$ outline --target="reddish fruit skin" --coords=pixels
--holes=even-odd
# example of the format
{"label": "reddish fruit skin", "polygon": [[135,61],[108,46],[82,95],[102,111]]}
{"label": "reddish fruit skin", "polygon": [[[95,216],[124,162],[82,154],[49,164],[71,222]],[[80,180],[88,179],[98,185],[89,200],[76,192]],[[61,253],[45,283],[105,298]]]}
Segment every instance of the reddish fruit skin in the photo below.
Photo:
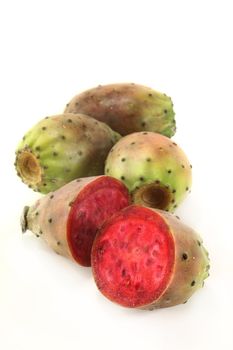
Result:
{"label": "reddish fruit skin", "polygon": [[82,199],[85,191],[93,192],[103,186],[112,188],[116,187],[123,196],[123,205],[125,206],[129,205],[130,201],[128,192],[125,186],[119,181],[108,176],[95,176],[97,177],[80,178],[69,183],[57,190],[48,194],[35,202],[35,204],[30,207],[25,207],[21,220],[21,226],[24,233],[28,228],[38,237],[40,237],[45,240],[50,247],[57,253],[75,261],[84,266],[90,266],[90,257],[86,257],[85,262],[80,260],[73,248],[72,243],[72,239],[70,231],[70,216],[74,203]]}
{"label": "reddish fruit skin", "polygon": [[101,86],[87,90],[76,96],[66,105],[65,113],[82,113],[90,116],[109,125],[112,129],[118,132],[123,136],[134,132],[143,131],[150,131],[160,133],[168,137],[172,137],[175,133],[176,129],[175,115],[171,98],[163,94],[148,87],[131,83],[120,83]]}
{"label": "reddish fruit skin", "polygon": [[[201,238],[196,232],[169,213],[159,210],[132,205],[120,211],[110,218],[103,226],[96,237],[92,249],[92,266],[94,278],[98,288],[110,300],[123,306],[130,307],[153,310],[153,309],[174,306],[186,302],[193,294],[197,290],[203,286],[204,279],[208,277],[209,263],[208,254],[205,248],[203,247]],[[125,223],[136,220],[144,215],[146,226],[149,221],[152,222],[158,215],[168,230],[167,235],[171,237],[173,244],[172,248],[169,252],[168,260],[173,258],[170,270],[167,270],[166,283],[160,291],[160,296],[155,289],[154,294],[154,299],[149,302],[144,301],[144,296],[142,295],[140,300],[133,304],[131,300],[127,300],[127,295],[122,303],[118,294],[122,292],[120,288],[117,295],[108,288],[108,280],[100,280],[104,275],[100,273],[103,265],[102,262],[108,248],[102,251],[100,256],[101,243],[108,241],[109,245],[104,245],[112,248],[112,240],[117,237],[107,238],[107,232],[119,221],[125,220]],[[114,283],[118,284],[118,281],[112,280],[112,286]],[[135,278],[136,272],[131,279]]]}

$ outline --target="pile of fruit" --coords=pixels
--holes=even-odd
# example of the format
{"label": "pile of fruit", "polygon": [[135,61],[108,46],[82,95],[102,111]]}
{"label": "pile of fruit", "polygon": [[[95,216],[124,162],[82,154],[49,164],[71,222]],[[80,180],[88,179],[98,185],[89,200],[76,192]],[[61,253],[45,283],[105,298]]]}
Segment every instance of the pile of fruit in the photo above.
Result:
{"label": "pile of fruit", "polygon": [[23,232],[29,229],[38,237],[43,238],[55,252],[71,259],[83,266],[91,266],[96,284],[102,294],[114,302],[126,307],[149,309],[171,306],[186,302],[194,292],[204,285],[204,280],[209,274],[209,261],[208,254],[199,235],[172,214],[191,189],[192,167],[184,152],[171,138],[175,134],[176,126],[171,98],[147,87],[134,84],[115,84],[98,87],[84,92],[74,97],[67,105],[63,114],[44,118],[26,133],[16,151],[15,167],[23,182],[35,191],[46,194],[30,207],[26,206],[23,211],[21,222]]}

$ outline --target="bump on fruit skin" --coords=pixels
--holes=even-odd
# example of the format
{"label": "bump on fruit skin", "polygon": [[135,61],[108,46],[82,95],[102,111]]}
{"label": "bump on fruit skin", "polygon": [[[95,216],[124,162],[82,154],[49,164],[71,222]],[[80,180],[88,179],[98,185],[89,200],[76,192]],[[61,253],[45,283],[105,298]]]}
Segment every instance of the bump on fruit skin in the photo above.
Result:
{"label": "bump on fruit skin", "polygon": [[105,174],[112,176],[122,181],[128,188],[132,195],[134,203],[165,210],[173,212],[182,201],[191,188],[192,178],[192,171],[191,166],[185,154],[177,144],[168,138],[159,134],[148,132],[140,132],[128,135],[119,140],[111,150],[106,160],[105,167]]}
{"label": "bump on fruit skin", "polygon": [[173,110],[173,104],[171,98],[166,95],[145,86],[135,84],[125,83],[123,84],[114,84],[97,87],[86,91],[74,97],[67,105],[65,109],[65,113],[83,113],[88,115],[109,125],[114,130],[118,132],[122,135],[126,135],[134,132],[143,131],[150,131],[160,133],[168,137],[174,136],[176,129],[175,114]]}
{"label": "bump on fruit skin", "polygon": [[86,177],[104,174],[104,161],[110,149],[121,136],[113,131],[106,125],[90,117],[79,114],[63,114],[44,118],[25,134],[16,151],[16,159],[15,164],[17,172],[23,181],[27,184],[34,190],[43,193],[47,193],[55,190],[72,180],[78,177]]}

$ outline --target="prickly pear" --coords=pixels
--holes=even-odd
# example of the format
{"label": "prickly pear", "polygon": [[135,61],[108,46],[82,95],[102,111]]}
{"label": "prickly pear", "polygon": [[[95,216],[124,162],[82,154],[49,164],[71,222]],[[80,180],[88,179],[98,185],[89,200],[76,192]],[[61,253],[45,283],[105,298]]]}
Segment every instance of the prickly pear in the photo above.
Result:
{"label": "prickly pear", "polygon": [[74,97],[67,105],[65,109],[65,113],[69,112],[76,113],[84,113],[109,125],[114,130],[118,132],[122,135],[126,135],[138,131],[150,131],[160,133],[170,137],[174,135],[176,128],[174,116],[173,105],[170,97],[144,86],[135,84],[128,84],[115,84],[97,87],[86,91]]}
{"label": "prickly pear", "polygon": [[169,211],[173,211],[184,198],[186,193],[190,191],[191,183],[191,166],[186,156],[179,146],[173,141],[162,135],[150,132],[140,132],[128,135],[119,140],[111,150],[106,160],[105,173],[119,179],[124,182],[132,194],[134,203]]}
{"label": "prickly pear", "polygon": [[56,190],[66,183],[76,178],[80,177],[100,175],[104,173],[104,162],[109,150],[120,137],[120,135],[113,131],[106,125],[90,117],[79,114],[65,114],[45,118],[28,131],[19,145],[16,152],[16,160],[15,164],[17,172],[23,181],[36,191],[46,193]]}
{"label": "prickly pear", "polygon": [[187,226],[182,223],[171,214],[163,211],[133,205],[126,208],[117,213],[107,220],[96,237],[92,249],[92,269],[97,286],[103,295],[112,301],[126,307],[147,309],[151,310],[155,308],[168,307],[186,302],[203,284],[204,279],[208,277],[209,263],[208,254],[202,243],[200,236]]}
{"label": "prickly pear", "polygon": [[22,215],[21,224],[24,233],[28,228],[38,237],[43,238],[53,250],[62,255],[72,259],[84,266],[90,266],[90,254],[93,241],[97,231],[104,221],[117,211],[129,205],[129,195],[126,187],[119,181],[113,178],[106,176],[100,176],[98,177],[91,177],[74,180],[52,193],[50,193],[38,200],[35,204],[30,207],[25,207]]}

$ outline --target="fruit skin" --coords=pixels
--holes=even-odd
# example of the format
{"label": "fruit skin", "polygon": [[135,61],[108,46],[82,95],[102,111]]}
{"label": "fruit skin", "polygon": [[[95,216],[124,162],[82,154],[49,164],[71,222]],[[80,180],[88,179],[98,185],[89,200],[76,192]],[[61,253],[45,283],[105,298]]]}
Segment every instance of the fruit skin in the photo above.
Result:
{"label": "fruit skin", "polygon": [[150,131],[160,133],[170,137],[174,135],[176,130],[176,125],[174,117],[173,105],[171,98],[148,87],[141,85],[126,83],[114,84],[97,87],[86,91],[74,97],[67,105],[65,109],[65,113],[83,113],[88,115],[109,125],[114,130],[118,132],[122,135],[126,135],[138,131]]}
{"label": "fruit skin", "polygon": [[[68,232],[69,228],[69,216],[73,205],[76,199],[80,198],[84,190],[91,186],[93,190],[97,186],[101,186],[101,181],[107,186],[111,187],[113,183],[121,189],[126,197],[127,205],[129,205],[130,201],[126,187],[122,183],[117,180],[107,176],[98,176],[96,177],[91,177],[76,179],[57,190],[48,194],[35,202],[31,207],[26,206],[23,210],[21,218],[21,224],[22,232],[29,230],[33,232],[37,237],[41,237],[56,253],[73,260],[84,266],[88,266],[90,265],[81,263],[77,259],[71,245],[70,237]],[[100,185],[96,185],[98,181]]]}
{"label": "fruit skin", "polygon": [[65,184],[76,178],[100,175],[104,173],[104,162],[108,152],[115,143],[121,136],[113,131],[106,125],[90,117],[79,114],[64,114],[48,117],[42,120],[26,133],[19,145],[16,151],[16,158],[15,165],[18,174],[25,183],[29,185],[33,190],[44,193],[56,190]]}
{"label": "fruit skin", "polygon": [[[142,309],[151,310],[161,308],[169,307],[184,303],[198,290],[204,286],[204,281],[209,275],[209,255],[202,243],[201,237],[191,228],[187,226],[170,213],[161,210],[136,206],[132,205],[122,210],[111,217],[102,227],[95,239],[92,249],[92,267],[95,281],[100,291],[108,298],[112,301],[118,303],[105,292],[105,285],[106,281],[100,281],[97,271],[98,263],[98,250],[102,240],[106,243],[105,231],[119,220],[125,219],[132,222],[139,217],[138,213],[145,211],[148,216],[146,220],[153,221],[153,214],[159,215],[167,226],[174,243],[174,248],[175,252],[173,265],[167,285],[159,297],[148,304],[137,306],[130,305],[130,300],[128,307],[136,307]],[[101,260],[106,252],[105,251],[101,250]],[[113,242],[109,240],[108,242],[110,247]],[[138,258],[134,256],[134,261]]]}
{"label": "fruit skin", "polygon": [[190,190],[192,181],[192,171],[191,166],[185,154],[177,144],[168,138],[162,135],[150,132],[141,132],[128,135],[120,139],[111,150],[106,160],[105,170],[105,174],[112,176],[123,181],[131,193],[134,203],[147,206],[170,211],[174,211],[176,207],[180,204]]}

